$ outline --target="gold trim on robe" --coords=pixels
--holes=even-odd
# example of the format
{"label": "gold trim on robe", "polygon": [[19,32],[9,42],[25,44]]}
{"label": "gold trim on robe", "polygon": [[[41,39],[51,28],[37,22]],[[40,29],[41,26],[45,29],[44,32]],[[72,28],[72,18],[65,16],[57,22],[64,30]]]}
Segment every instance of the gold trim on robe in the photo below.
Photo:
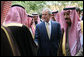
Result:
{"label": "gold trim on robe", "polygon": [[9,35],[8,34],[8,33],[5,28],[1,26],[1,27],[4,31],[5,32],[9,42],[12,50],[13,51],[13,55],[16,56],[14,49],[14,47],[11,40]]}

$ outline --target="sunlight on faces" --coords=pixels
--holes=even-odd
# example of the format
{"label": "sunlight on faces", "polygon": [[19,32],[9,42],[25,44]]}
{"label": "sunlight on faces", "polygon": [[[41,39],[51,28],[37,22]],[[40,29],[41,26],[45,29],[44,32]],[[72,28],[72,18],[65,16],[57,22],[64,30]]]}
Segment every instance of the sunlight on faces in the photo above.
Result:
{"label": "sunlight on faces", "polygon": [[49,10],[44,10],[42,13],[42,18],[43,18],[45,22],[49,22],[51,15],[49,12]]}
{"label": "sunlight on faces", "polygon": [[70,13],[68,12],[64,12],[64,18],[66,22],[70,27],[71,24]]}
{"label": "sunlight on faces", "polygon": [[51,19],[55,21],[55,15],[54,12],[51,16]]}
{"label": "sunlight on faces", "polygon": [[33,16],[34,21],[37,21],[38,17],[39,16]]}

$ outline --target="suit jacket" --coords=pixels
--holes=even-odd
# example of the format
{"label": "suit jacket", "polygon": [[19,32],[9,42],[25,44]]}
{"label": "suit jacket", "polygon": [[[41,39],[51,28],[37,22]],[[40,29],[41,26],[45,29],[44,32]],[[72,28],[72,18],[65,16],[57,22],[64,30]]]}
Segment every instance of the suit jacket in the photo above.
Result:
{"label": "suit jacket", "polygon": [[36,55],[41,56],[57,56],[57,53],[59,45],[60,39],[62,34],[61,31],[60,24],[54,21],[51,21],[51,34],[50,39],[49,39],[46,28],[44,20],[42,23],[36,25],[35,37],[35,41],[38,42],[39,47],[38,50],[38,54]]}

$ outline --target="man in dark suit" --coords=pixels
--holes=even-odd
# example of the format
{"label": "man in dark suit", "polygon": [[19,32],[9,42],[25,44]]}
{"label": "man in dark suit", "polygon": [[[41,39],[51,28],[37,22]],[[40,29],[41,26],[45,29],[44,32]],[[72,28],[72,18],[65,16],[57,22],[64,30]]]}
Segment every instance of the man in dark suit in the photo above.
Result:
{"label": "man in dark suit", "polygon": [[50,21],[51,13],[51,11],[50,10],[46,8],[46,10],[45,8],[42,12],[42,16],[44,19],[44,21],[39,24],[36,25],[35,38],[35,42],[38,46],[39,47],[38,50],[38,54],[36,55],[41,56],[57,56],[57,52],[58,50],[61,37],[62,33],[61,35],[61,31],[60,24],[54,21]]}

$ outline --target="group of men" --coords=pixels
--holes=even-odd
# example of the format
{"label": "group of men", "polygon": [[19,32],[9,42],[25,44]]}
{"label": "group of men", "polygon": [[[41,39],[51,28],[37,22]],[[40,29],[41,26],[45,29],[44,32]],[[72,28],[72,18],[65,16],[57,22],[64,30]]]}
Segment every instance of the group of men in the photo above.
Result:
{"label": "group of men", "polygon": [[24,7],[20,5],[15,5],[11,6],[11,7],[3,23],[3,25],[7,25],[9,23],[20,23],[26,25],[30,30],[33,36],[33,39],[36,44],[38,47],[37,57],[38,56],[83,56],[83,19],[80,19],[79,15],[76,10],[76,7],[67,7],[65,8],[60,12],[55,11],[51,12],[52,11],[48,8],[43,9],[41,17],[41,19],[37,13],[32,14],[32,16],[31,16],[27,14],[26,15],[26,11]]}

